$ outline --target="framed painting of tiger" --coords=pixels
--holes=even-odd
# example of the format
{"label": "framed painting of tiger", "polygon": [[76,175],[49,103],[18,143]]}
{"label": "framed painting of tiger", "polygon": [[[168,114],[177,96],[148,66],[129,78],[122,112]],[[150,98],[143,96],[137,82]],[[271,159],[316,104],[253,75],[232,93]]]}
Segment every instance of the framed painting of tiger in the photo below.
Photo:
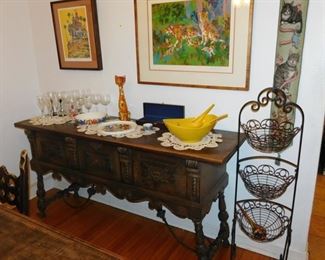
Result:
{"label": "framed painting of tiger", "polygon": [[253,1],[215,0],[134,0],[135,7],[138,83],[143,84],[150,84],[212,88],[248,90],[249,86],[251,33]]}

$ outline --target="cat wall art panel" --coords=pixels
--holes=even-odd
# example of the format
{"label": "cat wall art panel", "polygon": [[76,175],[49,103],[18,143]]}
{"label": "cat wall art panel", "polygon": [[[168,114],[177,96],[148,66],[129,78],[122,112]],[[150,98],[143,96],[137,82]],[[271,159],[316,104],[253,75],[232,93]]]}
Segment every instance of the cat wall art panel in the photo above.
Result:
{"label": "cat wall art panel", "polygon": [[[305,32],[308,6],[308,0],[280,0],[280,8],[278,30],[277,44],[273,87],[278,88],[284,91],[288,100],[296,103],[298,94],[299,83],[302,60],[304,37]],[[274,106],[271,109],[271,114],[273,118],[277,118],[279,122],[287,121],[293,123],[295,119],[294,112],[287,114],[282,112]]]}

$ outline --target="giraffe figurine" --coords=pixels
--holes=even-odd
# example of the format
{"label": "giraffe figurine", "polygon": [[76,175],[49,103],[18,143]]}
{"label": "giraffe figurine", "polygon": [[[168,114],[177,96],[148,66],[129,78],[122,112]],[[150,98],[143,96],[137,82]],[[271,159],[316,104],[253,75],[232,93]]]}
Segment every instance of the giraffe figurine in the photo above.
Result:
{"label": "giraffe figurine", "polygon": [[118,85],[119,89],[119,119],[123,121],[129,121],[130,119],[130,113],[128,110],[128,109],[124,93],[123,86],[124,85],[126,80],[125,76],[119,76],[115,75],[115,83]]}

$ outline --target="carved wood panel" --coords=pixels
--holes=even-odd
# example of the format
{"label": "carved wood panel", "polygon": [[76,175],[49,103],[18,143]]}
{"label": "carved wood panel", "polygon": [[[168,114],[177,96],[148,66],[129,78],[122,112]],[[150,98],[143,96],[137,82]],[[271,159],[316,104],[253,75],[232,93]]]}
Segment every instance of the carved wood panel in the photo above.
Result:
{"label": "carved wood panel", "polygon": [[124,147],[118,147],[117,150],[119,154],[119,164],[121,177],[123,182],[131,184],[133,181],[132,164],[132,154],[131,150]]}
{"label": "carved wood panel", "polygon": [[106,179],[120,180],[121,178],[118,169],[117,165],[118,165],[116,148],[113,147],[103,143],[97,142],[85,142],[80,140],[78,146],[79,144],[79,158],[80,168],[84,174],[89,175],[94,175]]}
{"label": "carved wood panel", "polygon": [[176,158],[170,157],[161,157],[159,156],[141,152],[137,152],[134,157],[135,177],[135,184],[141,187],[152,190],[158,192],[170,195],[176,195],[185,198],[186,196],[186,182],[185,165],[184,161]]}
{"label": "carved wood panel", "polygon": [[66,159],[64,136],[57,136],[41,134],[38,135],[37,136],[36,142],[37,150],[37,158],[41,160],[42,161],[62,166],[67,166]]}
{"label": "carved wood panel", "polygon": [[187,183],[187,195],[189,199],[195,201],[199,202],[200,200],[200,173],[199,164],[197,161],[191,160],[186,160],[186,170],[188,174]]}
{"label": "carved wood panel", "polygon": [[75,138],[69,137],[65,137],[65,155],[67,159],[67,164],[72,168],[79,168],[78,154],[77,147],[77,141]]}

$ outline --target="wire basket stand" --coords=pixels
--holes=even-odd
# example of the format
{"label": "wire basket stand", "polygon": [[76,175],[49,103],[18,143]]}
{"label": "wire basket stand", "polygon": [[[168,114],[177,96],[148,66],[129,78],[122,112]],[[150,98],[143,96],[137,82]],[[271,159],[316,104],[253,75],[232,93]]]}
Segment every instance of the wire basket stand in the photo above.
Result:
{"label": "wire basket stand", "polygon": [[[241,107],[238,118],[238,134],[237,157],[234,212],[233,222],[231,236],[232,236],[231,247],[231,259],[235,259],[236,253],[236,227],[237,223],[242,232],[252,240],[263,243],[272,241],[286,234],[285,245],[282,253],[278,259],[283,260],[288,259],[289,249],[291,242],[292,226],[300,159],[304,122],[304,114],[302,108],[295,103],[289,101],[283,91],[279,89],[270,88],[266,88],[259,93],[257,100],[250,101],[246,103]],[[287,121],[283,121],[273,118],[263,118],[263,114],[262,110],[270,107],[273,105],[284,114],[294,113],[298,118],[298,123]],[[246,140],[250,147],[249,156],[242,156],[239,139],[242,132],[245,134]],[[290,205],[286,205],[276,202],[287,190],[290,185],[293,185]],[[277,155],[287,149],[293,149],[296,154],[296,158],[294,161],[281,158]],[[243,199],[239,199],[238,190],[239,178],[249,194]],[[262,119],[255,119],[256,115],[262,115]],[[294,142],[294,137],[300,137],[298,142]],[[254,115],[254,118],[245,115]]]}

